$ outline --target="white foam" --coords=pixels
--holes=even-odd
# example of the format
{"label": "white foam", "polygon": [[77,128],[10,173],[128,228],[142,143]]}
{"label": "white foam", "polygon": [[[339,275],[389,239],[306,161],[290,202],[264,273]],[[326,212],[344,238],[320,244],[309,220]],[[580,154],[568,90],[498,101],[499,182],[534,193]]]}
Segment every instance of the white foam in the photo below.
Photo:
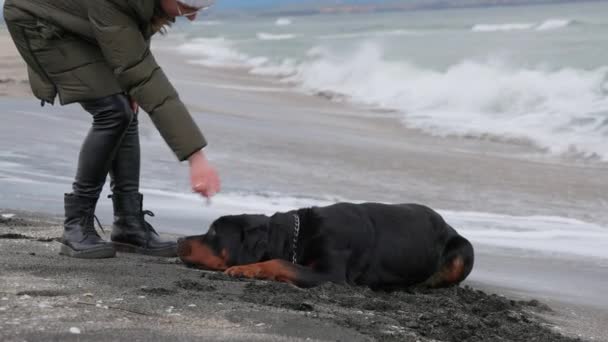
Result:
{"label": "white foam", "polygon": [[[25,156],[23,154],[8,150],[3,150],[5,151],[0,151],[0,158],[7,159],[28,159],[31,157]],[[2,166],[0,163],[0,167]],[[19,164],[15,164],[13,165],[17,165]]]}
{"label": "white foam", "polygon": [[[595,224],[567,218],[550,216],[518,216],[490,213],[437,210],[447,222],[474,244],[532,251],[553,255],[589,257],[593,258],[608,259],[608,228]],[[259,193],[246,193],[242,192],[220,193],[213,198],[211,206],[201,208],[202,199],[199,195],[149,189],[143,191],[150,198],[166,198],[156,203],[166,209],[178,211],[189,210],[203,212],[213,219],[224,215],[249,214],[263,214],[270,215],[295,209],[314,206],[325,206],[346,200],[337,197],[323,196],[318,198],[287,196],[273,192]],[[347,201],[360,204],[362,201]]]}
{"label": "white foam", "polygon": [[48,184],[48,183],[36,180],[29,179],[24,177],[18,177],[10,175],[6,175],[1,172],[0,173],[0,182],[2,182],[10,184],[18,183],[25,184]]}
{"label": "white foam", "polygon": [[195,56],[198,58],[189,62],[210,67],[255,67],[263,64],[267,62],[267,58],[263,57],[253,58],[245,54],[239,52],[234,46],[234,42],[227,40],[222,37],[214,38],[198,38],[183,44],[178,47],[178,51],[187,55]]}
{"label": "white foam", "polygon": [[474,243],[506,248],[536,251],[556,255],[574,255],[604,259],[608,259],[608,228],[595,224],[567,218],[548,216],[517,216],[472,212],[440,211],[445,220],[462,234]]}
{"label": "white foam", "polygon": [[513,23],[495,24],[477,24],[472,27],[470,31],[477,32],[500,32],[523,31],[530,31],[534,30],[539,31],[547,31],[565,28],[577,22],[569,19],[548,19],[542,22]]}
{"label": "white foam", "polygon": [[474,32],[498,32],[526,30],[532,29],[536,25],[533,23],[509,23],[505,24],[478,24],[473,26],[471,30]]}
{"label": "white foam", "polygon": [[523,68],[498,60],[466,60],[442,70],[422,68],[405,61],[398,62],[386,60],[382,47],[373,43],[364,43],[355,51],[338,51],[325,47],[318,47],[310,51],[307,61],[299,64],[288,80],[313,93],[321,91],[346,95],[354,101],[402,112],[404,121],[409,126],[419,128],[437,135],[459,135],[473,137],[495,137],[509,141],[529,141],[555,154],[574,153],[589,156],[597,156],[608,161],[608,146],[605,142],[605,136],[608,132],[608,98],[605,77],[608,67],[591,70],[573,69]]}
{"label": "white foam", "polygon": [[293,74],[297,67],[297,62],[293,59],[285,59],[279,64],[275,65],[271,64],[267,64],[261,65],[251,69],[249,73],[256,75],[266,76],[285,77],[289,76]]}
{"label": "white foam", "polygon": [[322,35],[317,38],[324,40],[352,39],[357,38],[376,38],[398,36],[411,36],[420,35],[421,32],[409,30],[398,29],[396,30],[366,31],[367,32],[350,33],[328,34]]}
{"label": "white foam", "polygon": [[275,23],[276,26],[288,26],[292,24],[292,19],[288,18],[280,18],[276,20]]}
{"label": "white foam", "polygon": [[277,40],[288,40],[296,38],[296,34],[274,34],[262,32],[260,32],[256,34],[256,35],[259,40],[268,41],[268,40],[272,41]]}
{"label": "white foam", "polygon": [[574,23],[574,21],[573,20],[565,19],[549,19],[536,27],[536,30],[541,31],[545,31],[559,29],[570,26],[570,25]]}
{"label": "white foam", "polygon": [[388,60],[384,55],[384,49],[379,43],[363,42],[354,49],[322,45],[312,48],[302,60],[288,59],[276,63],[263,56],[249,56],[238,51],[233,42],[221,38],[209,39],[197,39],[181,46],[180,51],[198,57],[194,63],[210,66],[246,67],[252,74],[279,77],[284,81],[312,94],[323,92],[341,95],[342,99],[400,112],[406,125],[440,136],[453,135],[533,144],[553,154],[564,154],[608,160],[608,145],[604,142],[608,131],[608,84],[605,76],[608,71],[608,66],[590,70],[569,68],[553,69],[545,67],[522,67],[499,60],[464,60],[442,69],[422,68],[405,60],[399,61]]}
{"label": "white foam", "polygon": [[[265,214],[270,215],[278,212],[291,210],[304,207],[319,206],[326,206],[339,200],[336,198],[328,197],[314,198],[286,196],[280,194],[269,192],[252,193],[235,192],[231,193],[221,193],[214,196],[209,207],[204,210],[208,213],[218,217],[222,215],[231,215],[247,213],[256,214]],[[141,191],[149,195],[173,198],[198,204],[202,203],[201,195],[191,194],[152,189],[145,189]],[[175,209],[183,208],[183,204],[178,201],[173,202],[167,201],[163,201],[168,206],[175,205]]]}
{"label": "white foam", "polygon": [[7,170],[21,168],[22,166],[21,164],[13,162],[0,160],[0,170]]}

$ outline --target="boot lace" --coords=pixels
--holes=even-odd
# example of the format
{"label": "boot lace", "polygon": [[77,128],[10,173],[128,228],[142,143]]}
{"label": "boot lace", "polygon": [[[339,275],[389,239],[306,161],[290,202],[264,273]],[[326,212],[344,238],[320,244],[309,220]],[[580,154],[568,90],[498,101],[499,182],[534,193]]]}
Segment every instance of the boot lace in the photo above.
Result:
{"label": "boot lace", "polygon": [[93,209],[89,211],[87,215],[83,217],[83,221],[84,221],[82,224],[84,228],[83,232],[86,236],[90,234],[100,237],[98,233],[95,228],[95,222],[97,222],[98,226],[105,235],[105,231],[100,221],[96,215],[94,213],[94,207]]}
{"label": "boot lace", "polygon": [[142,210],[142,212],[141,219],[144,227],[146,227],[146,231],[147,230],[157,235],[159,235],[158,234],[152,226],[152,225],[145,220],[145,216],[155,217],[155,215],[152,211],[148,210]]}

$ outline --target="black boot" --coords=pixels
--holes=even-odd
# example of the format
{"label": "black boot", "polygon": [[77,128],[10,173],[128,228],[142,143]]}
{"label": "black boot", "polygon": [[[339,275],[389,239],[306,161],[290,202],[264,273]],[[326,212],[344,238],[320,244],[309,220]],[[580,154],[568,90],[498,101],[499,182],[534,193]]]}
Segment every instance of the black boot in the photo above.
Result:
{"label": "black boot", "polygon": [[93,259],[114,257],[116,252],[112,244],[103,240],[96,231],[94,225],[94,215],[97,198],[80,196],[72,194],[66,194],[64,198],[65,210],[64,232],[61,241],[62,245],[59,254],[77,258]]}
{"label": "black boot", "polygon": [[177,257],[177,243],[174,241],[162,241],[154,229],[149,223],[145,221],[145,215],[155,216],[152,212],[143,210],[143,195],[139,193],[125,193],[123,194],[115,194],[111,196],[114,206],[114,223],[111,238],[116,248],[120,252],[136,253],[154,256],[169,257]]}

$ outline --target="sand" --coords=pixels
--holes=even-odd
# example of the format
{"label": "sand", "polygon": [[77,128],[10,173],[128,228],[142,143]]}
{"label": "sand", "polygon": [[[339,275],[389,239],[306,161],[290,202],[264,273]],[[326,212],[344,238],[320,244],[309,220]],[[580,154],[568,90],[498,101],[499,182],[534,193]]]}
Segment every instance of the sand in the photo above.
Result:
{"label": "sand", "polygon": [[188,269],[177,260],[121,254],[116,259],[96,260],[80,260],[59,256],[57,243],[53,241],[61,232],[61,223],[56,217],[21,212],[9,219],[0,219],[0,340],[7,341],[85,340],[90,341],[174,341],[195,340],[216,341],[421,341],[531,341],[564,342],[577,340],[561,336],[558,329],[544,318],[555,315],[549,307],[537,301],[517,301],[465,287],[436,290],[412,289],[389,293],[329,284],[312,289],[300,289],[287,284],[230,278],[220,273]]}
{"label": "sand", "polygon": [[18,54],[5,28],[0,27],[0,96],[13,96],[22,97],[30,95],[31,91],[27,79],[27,72],[25,63]]}

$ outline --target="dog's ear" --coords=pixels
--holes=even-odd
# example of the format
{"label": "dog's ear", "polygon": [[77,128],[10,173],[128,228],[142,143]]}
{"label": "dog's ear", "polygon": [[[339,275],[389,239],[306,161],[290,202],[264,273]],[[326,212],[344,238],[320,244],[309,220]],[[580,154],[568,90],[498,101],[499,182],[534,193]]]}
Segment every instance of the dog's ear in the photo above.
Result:
{"label": "dog's ear", "polygon": [[243,251],[242,255],[245,260],[241,260],[245,263],[252,263],[262,260],[268,249],[268,228],[269,217],[262,215],[247,215],[243,222]]}

